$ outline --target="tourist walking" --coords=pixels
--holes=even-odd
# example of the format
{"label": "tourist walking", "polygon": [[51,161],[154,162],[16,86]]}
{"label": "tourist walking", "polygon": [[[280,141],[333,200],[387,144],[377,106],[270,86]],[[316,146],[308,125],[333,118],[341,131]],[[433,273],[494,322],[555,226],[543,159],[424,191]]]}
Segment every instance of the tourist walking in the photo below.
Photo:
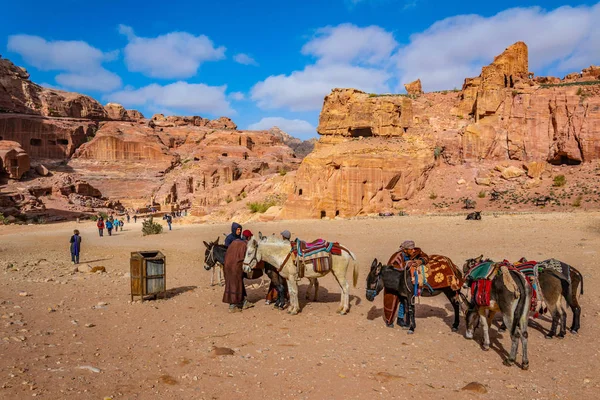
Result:
{"label": "tourist walking", "polygon": [[134,223],[137,223],[137,215],[134,215]]}
{"label": "tourist walking", "polygon": [[99,236],[102,237],[103,237],[103,233],[105,226],[104,221],[102,216],[99,216],[97,220],[97,227],[99,232]]}
{"label": "tourist walking", "polygon": [[113,223],[110,219],[105,222],[105,226],[108,232],[108,235],[111,236],[112,236]]}
{"label": "tourist walking", "polygon": [[74,233],[70,239],[70,245],[71,259],[73,264],[79,264],[79,258],[81,246],[81,239],[80,234],[78,230],[74,230]]}
{"label": "tourist walking", "polygon": [[126,217],[127,221],[127,223],[130,223],[130,215],[127,213]]}
{"label": "tourist walking", "polygon": [[162,218],[165,219],[168,225],[170,231],[171,229],[172,231],[172,226],[171,228],[172,222],[172,216],[169,214],[167,214]]}

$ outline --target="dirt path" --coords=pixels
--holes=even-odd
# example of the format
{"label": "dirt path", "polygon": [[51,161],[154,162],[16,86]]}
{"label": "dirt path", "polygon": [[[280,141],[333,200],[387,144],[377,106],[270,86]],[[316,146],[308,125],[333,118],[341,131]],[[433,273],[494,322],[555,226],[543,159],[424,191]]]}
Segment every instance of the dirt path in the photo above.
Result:
{"label": "dirt path", "polygon": [[[600,302],[596,287],[599,283],[600,213],[577,213],[486,217],[481,221],[464,221],[462,217],[402,217],[339,221],[293,221],[250,225],[244,228],[270,235],[289,228],[294,236],[310,239],[320,237],[341,242],[357,254],[361,268],[358,288],[351,288],[351,312],[346,316],[335,315],[340,291],[331,275],[321,280],[320,302],[308,302],[297,317],[264,305],[265,286],[249,288],[249,297],[257,306],[238,314],[229,314],[221,301],[222,287],[209,287],[210,275],[202,267],[205,240],[212,240],[230,229],[224,225],[179,225],[176,220],[172,231],[153,237],[141,237],[140,224],[131,224],[113,237],[99,238],[93,223],[0,227],[0,398],[19,399],[34,396],[49,399],[151,399],[248,399],[282,397],[305,399],[340,398],[397,398],[415,396],[424,399],[466,399],[487,397],[497,399],[593,399],[600,391],[600,380],[597,338],[600,334]],[[417,308],[417,332],[411,336],[399,328],[387,329],[382,320],[382,296],[373,303],[364,300],[365,278],[373,256],[385,260],[404,239],[412,239],[428,253],[447,255],[461,266],[465,259],[482,254],[497,259],[542,259],[556,257],[579,268],[584,274],[586,294],[581,298],[583,310],[581,334],[546,341],[541,332],[530,326],[530,371],[503,367],[501,353],[509,347],[509,337],[491,330],[495,351],[483,352],[476,341],[464,339],[464,317],[458,334],[451,332],[451,306],[441,297],[421,300]],[[129,256],[131,251],[158,249],[167,255],[167,283],[171,296],[165,300],[129,303]],[[82,262],[105,267],[108,273],[74,273],[68,254],[68,240],[74,227],[82,231]],[[484,384],[489,394],[481,395],[459,390],[472,380]],[[214,347],[233,349],[233,355],[216,355]],[[300,292],[302,299],[309,281],[302,280]],[[546,330],[551,323],[545,318],[538,320]]]}

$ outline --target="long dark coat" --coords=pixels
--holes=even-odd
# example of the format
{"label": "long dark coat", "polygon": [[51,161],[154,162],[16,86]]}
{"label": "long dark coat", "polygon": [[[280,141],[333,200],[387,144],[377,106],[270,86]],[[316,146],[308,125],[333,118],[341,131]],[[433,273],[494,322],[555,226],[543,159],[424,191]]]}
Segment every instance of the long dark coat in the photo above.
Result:
{"label": "long dark coat", "polygon": [[225,255],[224,266],[225,289],[222,302],[230,304],[241,304],[246,296],[246,292],[243,280],[244,275],[243,268],[243,263],[247,247],[246,242],[241,240],[235,240],[229,246]]}

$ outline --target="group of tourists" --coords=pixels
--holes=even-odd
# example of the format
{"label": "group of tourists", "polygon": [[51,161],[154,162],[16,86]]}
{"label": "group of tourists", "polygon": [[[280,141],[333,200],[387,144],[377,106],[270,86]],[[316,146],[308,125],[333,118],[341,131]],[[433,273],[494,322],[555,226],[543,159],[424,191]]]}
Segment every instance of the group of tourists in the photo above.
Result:
{"label": "group of tourists", "polygon": [[[117,233],[120,228],[122,232],[124,229],[125,222],[123,218],[121,219],[115,218],[113,214],[112,214],[106,218],[106,221],[102,215],[98,216],[96,223],[100,237],[104,237],[104,229],[106,229],[109,236],[113,236],[112,235],[113,228]],[[128,223],[130,218],[128,214],[127,214],[126,218]]]}
{"label": "group of tourists", "polygon": [[[255,306],[248,301],[245,286],[243,281],[244,277],[243,265],[248,243],[252,238],[253,234],[250,230],[243,230],[242,225],[234,222],[231,228],[231,233],[226,237],[224,245],[227,249],[225,255],[223,272],[225,280],[225,288],[222,302],[229,304],[229,312],[238,312]],[[266,299],[266,304],[270,304],[277,296],[277,292],[273,282],[271,282]],[[291,233],[285,229],[281,234],[283,239],[289,241],[291,237]]]}

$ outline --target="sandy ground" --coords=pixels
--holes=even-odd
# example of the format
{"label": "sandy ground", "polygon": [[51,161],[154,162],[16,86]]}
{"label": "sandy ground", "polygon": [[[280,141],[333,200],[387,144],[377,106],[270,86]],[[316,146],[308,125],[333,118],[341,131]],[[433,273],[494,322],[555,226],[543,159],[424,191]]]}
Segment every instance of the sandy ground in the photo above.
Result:
{"label": "sandy ground", "polygon": [[[600,392],[599,325],[600,305],[597,289],[600,277],[597,265],[600,240],[600,213],[567,213],[489,216],[480,221],[466,221],[461,217],[409,217],[332,221],[295,221],[254,224],[245,227],[268,234],[290,228],[295,237],[335,239],[357,253],[361,268],[358,288],[351,288],[351,312],[345,316],[336,315],[340,290],[332,276],[322,278],[319,302],[305,302],[301,313],[294,317],[263,304],[267,287],[249,286],[249,297],[257,307],[232,315],[221,301],[223,288],[209,286],[210,274],[203,269],[204,241],[213,239],[230,229],[224,225],[174,225],[173,231],[150,237],[141,237],[141,224],[131,224],[112,237],[99,238],[93,223],[0,227],[0,399],[39,397],[49,399],[166,399],[247,399],[283,397],[303,399],[344,398],[402,398],[412,396],[427,399],[515,398],[540,399],[595,399]],[[450,332],[451,308],[444,298],[423,299],[417,306],[417,330],[413,336],[398,328],[386,328],[382,320],[382,296],[372,303],[365,300],[365,277],[373,257],[386,259],[404,239],[414,239],[427,253],[448,255],[461,267],[465,259],[484,253],[491,258],[516,260],[522,256],[537,260],[556,257],[581,269],[585,280],[581,333],[549,341],[530,323],[530,371],[502,366],[503,351],[509,348],[509,336],[491,331],[494,351],[485,352],[480,349],[481,331],[476,334],[476,341],[464,339],[464,317],[458,334]],[[170,295],[164,300],[131,303],[128,273],[130,251],[158,249],[167,255],[167,283]],[[74,227],[82,231],[82,263],[105,267],[108,273],[74,273],[68,254],[68,240]],[[460,390],[469,382],[481,382],[488,394]],[[213,347],[232,348],[233,355],[216,355]],[[537,320],[545,330],[550,326],[549,318]],[[301,281],[300,295],[304,295],[309,281]]]}

